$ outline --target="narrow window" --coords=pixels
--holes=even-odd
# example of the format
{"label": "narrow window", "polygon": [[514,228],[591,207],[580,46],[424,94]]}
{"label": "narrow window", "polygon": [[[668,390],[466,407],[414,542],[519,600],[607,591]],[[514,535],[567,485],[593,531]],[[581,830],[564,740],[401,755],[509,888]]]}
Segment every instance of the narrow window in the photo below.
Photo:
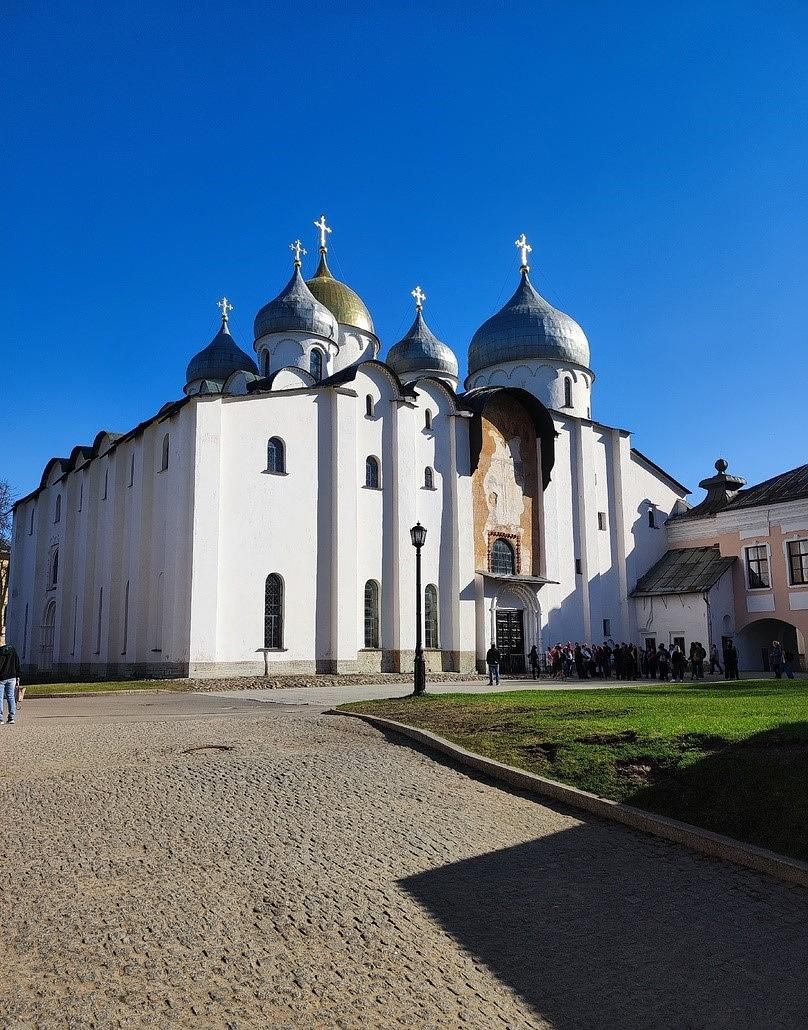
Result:
{"label": "narrow window", "polygon": [[77,595],[74,595],[73,616],[73,624],[72,643],[71,656],[75,656],[77,633],[77,602],[78,600]]}
{"label": "narrow window", "polygon": [[434,488],[434,475],[432,467],[427,466],[424,471],[424,487],[430,490]]}
{"label": "narrow window", "polygon": [[768,588],[770,584],[768,552],[766,545],[757,545],[746,548],[746,552],[748,587],[752,589]]}
{"label": "narrow window", "polygon": [[323,374],[323,352],[315,347],[310,354],[310,372],[315,381],[321,381]]}
{"label": "narrow window", "polygon": [[155,633],[153,653],[162,653],[163,618],[164,606],[164,573],[160,572],[156,579],[155,616],[155,624],[154,633]]}
{"label": "narrow window", "polygon": [[280,474],[285,473],[285,449],[283,441],[280,438],[274,437],[268,441],[267,450],[267,472]]}
{"label": "narrow window", "polygon": [[22,658],[25,659],[26,653],[28,629],[29,611],[29,607],[26,603],[24,619],[24,625],[22,647]]}
{"label": "narrow window", "polygon": [[575,569],[576,575],[582,575],[582,562],[580,558],[575,558]]}
{"label": "narrow window", "polygon": [[78,507],[78,511],[81,512],[83,507],[83,480],[80,484],[80,491]]}
{"label": "narrow window", "polygon": [[101,648],[102,619],[103,609],[103,588],[100,588],[99,593],[96,640],[96,645],[95,654],[100,654]]}
{"label": "narrow window", "polygon": [[564,380],[564,406],[569,408],[573,406],[572,395],[572,380],[568,375]]}
{"label": "narrow window", "polygon": [[611,626],[610,619],[605,618],[603,621],[603,635],[605,640],[611,636]]}
{"label": "narrow window", "polygon": [[283,645],[283,585],[280,577],[276,574],[270,574],[267,578],[265,584],[265,606],[264,647],[268,649],[281,649]]}
{"label": "narrow window", "polygon": [[130,489],[134,484],[135,472],[135,455],[133,452],[130,459],[129,482]]}
{"label": "narrow window", "polygon": [[606,530],[606,512],[598,512],[598,529],[602,531]]}
{"label": "narrow window", "polygon": [[53,553],[51,565],[51,572],[50,583],[51,587],[56,587],[58,582],[59,560],[59,552],[57,548]]}
{"label": "narrow window", "polygon": [[788,550],[790,581],[792,585],[799,585],[808,583],[808,539],[789,541],[787,546]]}
{"label": "narrow window", "polygon": [[369,456],[366,460],[366,488],[378,489],[380,481],[379,466],[378,459],[373,456]]}
{"label": "narrow window", "polygon": [[501,538],[494,541],[491,553],[491,571],[497,573],[509,575],[515,575],[515,558],[513,549],[507,541]]}
{"label": "narrow window", "polygon": [[125,588],[124,611],[123,640],[122,655],[126,655],[128,646],[128,632],[129,610],[129,598],[130,584],[128,579]]}
{"label": "narrow window", "polygon": [[60,494],[56,498],[55,509],[55,513],[54,524],[59,523],[61,519],[61,496]]}
{"label": "narrow window", "polygon": [[439,648],[438,635],[438,602],[437,589],[434,584],[428,584],[425,589],[425,598],[424,613],[425,617],[424,628],[424,635],[425,647],[430,648]]}
{"label": "narrow window", "polygon": [[164,471],[168,469],[169,465],[169,454],[170,442],[169,435],[168,433],[163,436],[162,446],[161,465],[160,471]]}
{"label": "narrow window", "polygon": [[365,648],[379,649],[379,583],[374,580],[368,580],[365,585],[364,594],[364,644]]}
{"label": "narrow window", "polygon": [[34,522],[35,508],[36,507],[32,506],[30,514],[29,535],[32,535],[34,530]]}
{"label": "narrow window", "polygon": [[104,474],[104,481],[103,494],[102,499],[106,500],[108,495],[108,468]]}
{"label": "narrow window", "polygon": [[366,395],[366,417],[372,418],[374,414],[374,404],[373,399],[371,395]]}
{"label": "narrow window", "polygon": [[650,508],[648,511],[648,524],[649,528],[656,528],[656,512],[654,508]]}
{"label": "narrow window", "polygon": [[432,427],[432,415],[431,410],[427,408],[425,411],[425,428],[429,431]]}
{"label": "narrow window", "polygon": [[270,356],[268,351],[264,351],[263,358],[263,370],[264,376],[268,376],[270,372]]}

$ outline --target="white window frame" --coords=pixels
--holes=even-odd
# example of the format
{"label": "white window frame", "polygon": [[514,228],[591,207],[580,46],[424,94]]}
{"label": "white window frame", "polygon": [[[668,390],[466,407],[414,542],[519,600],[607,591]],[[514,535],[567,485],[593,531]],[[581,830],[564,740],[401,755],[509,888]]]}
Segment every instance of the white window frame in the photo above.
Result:
{"label": "white window frame", "polygon": [[791,559],[789,549],[789,544],[808,543],[808,537],[801,535],[784,540],[783,544],[783,548],[787,577],[787,581],[789,589],[808,589],[808,579],[802,582],[798,583],[793,582],[792,577]]}
{"label": "white window frame", "polygon": [[[772,573],[771,550],[769,542],[757,543],[753,542],[749,542],[744,545],[744,575],[746,592],[763,592],[772,591]],[[750,586],[749,569],[749,562],[748,551],[752,548],[760,548],[765,547],[769,582],[767,586],[754,587]]]}

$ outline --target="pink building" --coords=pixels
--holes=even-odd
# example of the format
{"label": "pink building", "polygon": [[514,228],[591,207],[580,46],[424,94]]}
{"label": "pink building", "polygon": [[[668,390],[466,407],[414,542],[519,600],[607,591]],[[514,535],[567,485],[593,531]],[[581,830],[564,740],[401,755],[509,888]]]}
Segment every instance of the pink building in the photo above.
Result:
{"label": "pink building", "polygon": [[653,640],[658,644],[684,640],[687,650],[694,639],[708,648],[713,642],[721,649],[723,640],[732,638],[738,651],[741,671],[769,671],[769,651],[775,639],[793,656],[793,668],[805,670],[808,629],[808,464],[746,489],[742,478],[727,474],[727,463],[719,458],[715,475],[699,483],[708,493],[700,505],[674,513],[666,522],[668,552],[636,585],[633,596],[641,641]]}

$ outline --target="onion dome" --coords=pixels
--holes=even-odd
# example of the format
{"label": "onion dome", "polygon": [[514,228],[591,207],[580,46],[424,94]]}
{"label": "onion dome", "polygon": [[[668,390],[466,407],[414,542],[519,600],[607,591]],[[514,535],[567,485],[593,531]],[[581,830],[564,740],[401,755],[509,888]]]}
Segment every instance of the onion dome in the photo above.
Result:
{"label": "onion dome", "polygon": [[337,320],[328,308],[321,303],[311,292],[300,274],[300,253],[305,253],[298,240],[292,247],[297,255],[293,275],[284,289],[276,298],[261,308],[255,318],[254,329],[256,339],[269,334],[287,331],[300,331],[336,341],[338,336]]}
{"label": "onion dome", "polygon": [[241,370],[248,372],[257,373],[258,369],[253,359],[238,347],[230,333],[228,323],[228,312],[233,308],[224,297],[218,304],[222,311],[222,323],[219,331],[208,346],[193,357],[187,367],[186,376],[186,385],[199,380],[209,380],[221,384],[234,372]]}
{"label": "onion dome", "polygon": [[314,297],[334,315],[339,323],[350,325],[370,333],[375,333],[373,322],[369,312],[363,301],[350,287],[333,277],[328,266],[325,250],[322,250],[320,260],[315,276],[305,282]]}
{"label": "onion dome", "polygon": [[470,344],[468,361],[470,374],[491,366],[514,360],[541,360],[553,362],[562,361],[588,368],[590,359],[589,343],[582,329],[574,319],[551,305],[536,291],[529,280],[527,258],[530,248],[523,235],[517,245],[522,251],[521,280],[515,293],[500,311],[486,321],[475,333]]}
{"label": "onion dome", "polygon": [[400,377],[409,377],[411,373],[447,375],[456,380],[459,372],[457,359],[450,347],[436,338],[423,319],[422,311],[423,301],[426,297],[419,286],[411,293],[416,299],[416,317],[406,335],[390,349],[385,362]]}

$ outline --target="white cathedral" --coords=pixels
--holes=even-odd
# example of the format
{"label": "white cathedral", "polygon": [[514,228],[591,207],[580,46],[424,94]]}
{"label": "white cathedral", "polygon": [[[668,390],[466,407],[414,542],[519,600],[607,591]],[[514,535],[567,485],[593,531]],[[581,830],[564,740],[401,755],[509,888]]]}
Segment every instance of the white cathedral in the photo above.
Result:
{"label": "white cathedral", "polygon": [[482,670],[486,650],[496,640],[506,668],[518,668],[533,644],[541,652],[557,641],[640,640],[631,589],[666,551],[665,519],[683,508],[687,489],[632,446],[630,432],[593,419],[590,347],[581,326],[541,297],[529,279],[527,239],[517,240],[522,260],[516,292],[474,335],[469,345],[467,379],[460,393],[456,355],[426,326],[420,287],[412,327],[383,360],[370,312],[355,291],[332,276],[327,259],[329,226],[320,218],[320,265],[308,281],[301,274],[303,247],[296,241],[290,282],[255,316],[252,357],[231,336],[225,299],[219,333],[188,364],[184,395],[127,433],[99,432],[94,442],[48,462],[37,490],[16,504],[8,629],[28,675],[115,677],[403,671],[412,669],[416,641],[415,558],[410,531],[419,521],[427,531],[423,553],[423,637],[428,671]]}

